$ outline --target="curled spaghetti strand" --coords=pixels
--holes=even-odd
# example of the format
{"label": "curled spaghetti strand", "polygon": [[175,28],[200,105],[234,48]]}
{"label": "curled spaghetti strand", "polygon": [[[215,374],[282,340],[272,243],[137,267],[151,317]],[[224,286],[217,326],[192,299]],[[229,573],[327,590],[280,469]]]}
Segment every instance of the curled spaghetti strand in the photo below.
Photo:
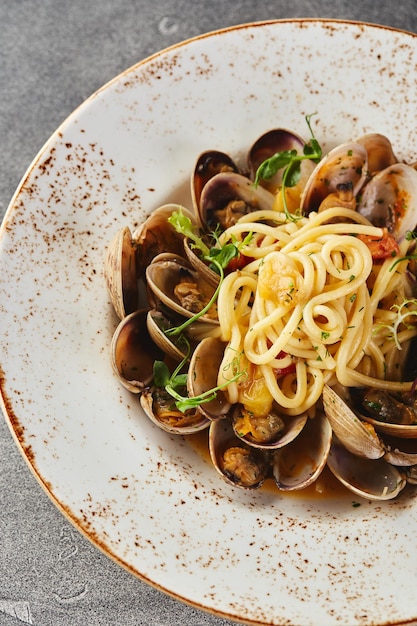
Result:
{"label": "curled spaghetti strand", "polygon": [[416,328],[404,329],[396,335],[397,347],[393,346],[392,325],[396,313],[392,310],[392,293],[404,302],[408,286],[405,264],[399,264],[396,272],[392,270],[392,258],[376,264],[364,239],[382,237],[383,230],[374,226],[358,213],[339,207],[335,207],[289,222],[283,214],[272,211],[259,211],[246,215],[221,235],[221,243],[240,241],[250,232],[252,237],[243,252],[250,260],[246,266],[229,274],[221,286],[218,302],[218,314],[222,337],[228,345],[219,373],[219,384],[237,353],[248,373],[244,380],[235,381],[226,391],[231,402],[240,402],[261,414],[276,402],[284,414],[297,415],[313,409],[320,397],[325,383],[352,386],[371,386],[400,392],[409,387],[398,376],[399,348],[417,334]]}

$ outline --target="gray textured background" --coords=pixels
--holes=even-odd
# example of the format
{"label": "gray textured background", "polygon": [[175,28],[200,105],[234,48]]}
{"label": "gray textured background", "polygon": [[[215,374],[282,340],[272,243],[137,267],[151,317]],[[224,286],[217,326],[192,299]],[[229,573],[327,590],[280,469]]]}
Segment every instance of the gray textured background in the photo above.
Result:
{"label": "gray textured background", "polygon": [[[94,91],[116,75],[150,54],[177,42],[207,31],[240,23],[275,18],[302,17],[327,17],[368,21],[417,32],[416,0],[397,2],[390,0],[283,0],[279,1],[163,0],[0,0],[0,219],[4,213],[15,189],[37,152],[61,122]],[[4,420],[0,420],[0,626],[17,626],[23,623],[41,626],[228,626],[232,622],[195,610],[164,595],[134,578],[101,553],[73,528],[46,496],[21,457]]]}

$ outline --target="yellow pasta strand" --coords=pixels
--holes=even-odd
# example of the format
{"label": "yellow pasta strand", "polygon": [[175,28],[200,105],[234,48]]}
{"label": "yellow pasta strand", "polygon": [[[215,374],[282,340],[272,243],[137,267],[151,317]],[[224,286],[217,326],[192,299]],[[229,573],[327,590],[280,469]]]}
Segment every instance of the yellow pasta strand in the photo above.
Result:
{"label": "yellow pasta strand", "polygon": [[[241,253],[250,259],[245,268],[228,274],[221,286],[218,301],[218,314],[222,337],[228,344],[219,373],[219,385],[224,382],[237,359],[248,375],[227,386],[226,391],[231,402],[243,402],[250,411],[263,413],[275,402],[285,414],[296,415],[309,411],[319,400],[325,382],[337,382],[349,386],[371,386],[393,390],[409,389],[410,384],[401,382],[398,372],[404,362],[404,355],[399,355],[392,334],[392,325],[397,317],[392,305],[395,300],[403,302],[409,291],[406,273],[407,263],[402,261],[395,265],[392,257],[375,264],[369,248],[358,235],[381,238],[384,232],[352,210],[336,207],[295,220],[287,220],[284,214],[274,211],[258,211],[244,216],[222,234],[220,240],[222,246],[228,241],[242,241],[251,233],[250,241]],[[397,334],[398,343],[406,345],[417,332],[414,327],[402,329]],[[402,241],[399,252],[405,256],[408,243]]]}

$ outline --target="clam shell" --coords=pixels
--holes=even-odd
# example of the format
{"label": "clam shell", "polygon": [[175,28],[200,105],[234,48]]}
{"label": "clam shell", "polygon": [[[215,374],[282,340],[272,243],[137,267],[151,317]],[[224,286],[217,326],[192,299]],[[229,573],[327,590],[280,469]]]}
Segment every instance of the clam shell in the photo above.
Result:
{"label": "clam shell", "polygon": [[[191,318],[196,314],[181,305],[174,292],[175,288],[181,281],[181,277],[188,276],[190,280],[197,285],[199,293],[204,296],[208,302],[215,290],[196,270],[192,268],[186,259],[170,255],[159,255],[146,269],[146,278],[147,284],[155,299],[154,308],[158,308],[158,302],[160,302],[174,313],[182,316],[186,318]],[[206,314],[198,318],[202,321],[219,324],[217,320]]]}
{"label": "clam shell", "polygon": [[317,211],[321,203],[326,196],[337,191],[338,185],[351,183],[353,195],[356,196],[366,181],[368,173],[368,158],[367,151],[363,145],[353,142],[341,144],[330,151],[316,166],[307,182],[302,195],[301,202],[302,211],[307,214],[313,211]]}
{"label": "clam shell", "polygon": [[174,325],[159,311],[152,309],[147,313],[147,328],[150,336],[156,345],[167,355],[177,361],[180,361],[186,357],[188,352],[186,343],[181,340],[181,336],[177,339],[169,337],[163,332]]}
{"label": "clam shell", "polygon": [[199,212],[199,217],[204,229],[208,231],[214,231],[219,223],[222,229],[229,224],[225,225],[216,213],[225,209],[231,202],[242,201],[244,208],[244,214],[257,210],[272,209],[275,197],[272,193],[260,186],[255,188],[252,181],[247,177],[238,173],[232,172],[224,172],[216,175],[207,182],[201,194]]}
{"label": "clam shell", "polygon": [[394,153],[391,142],[385,135],[378,133],[368,133],[354,140],[358,143],[364,146],[367,151],[368,157],[368,169],[371,174],[375,173],[399,161],[398,160]]}
{"label": "clam shell", "polygon": [[417,170],[410,166],[403,163],[395,163],[376,174],[366,185],[361,193],[356,210],[376,226],[386,226],[391,234],[398,240],[403,239],[407,231],[413,231],[417,225]]}
{"label": "clam shell", "polygon": [[357,416],[342,398],[329,386],[325,385],[323,389],[323,407],[326,415],[334,432],[338,438],[347,449],[354,454],[369,459],[378,459],[384,455],[385,449],[383,444],[375,433],[371,432]]}
{"label": "clam shell", "polygon": [[389,500],[396,497],[405,486],[406,480],[399,471],[385,460],[381,458],[374,460],[358,457],[350,452],[334,437],[330,450],[327,462],[328,467],[338,480],[351,491],[357,495],[370,500]]}
{"label": "clam shell", "polygon": [[[222,361],[226,344],[219,339],[209,337],[204,339],[196,346],[191,359],[188,371],[187,387],[189,395],[193,397],[197,396],[216,387],[219,368]],[[223,390],[218,390],[215,399],[200,405],[200,410],[209,418],[213,420],[226,415],[230,412],[231,406]]]}
{"label": "clam shell", "polygon": [[184,249],[186,257],[190,263],[199,273],[207,282],[215,287],[219,284],[220,278],[219,274],[210,268],[208,264],[204,262],[192,248],[188,239],[185,237],[184,244]]}
{"label": "clam shell", "polygon": [[191,179],[191,194],[193,206],[197,215],[199,215],[200,199],[202,191],[206,183],[214,176],[219,173],[229,171],[239,172],[239,168],[230,156],[222,151],[214,150],[207,150],[200,154],[197,159]]}
{"label": "clam shell", "polygon": [[133,240],[130,228],[126,226],[118,231],[108,246],[105,259],[104,274],[108,293],[117,316],[121,319],[135,310],[138,304],[138,287],[136,267],[136,247]]}
{"label": "clam shell", "polygon": [[[268,476],[270,469],[269,457],[264,451],[249,447],[243,442],[237,438],[233,430],[230,420],[226,419],[220,419],[211,422],[209,433],[209,449],[212,462],[215,468],[223,480],[236,487],[249,490],[260,488]],[[235,476],[225,471],[223,456],[226,450],[236,447],[247,450],[258,470],[258,476],[256,482],[250,485],[244,484]]]}
{"label": "clam shell", "polygon": [[377,432],[395,437],[406,439],[417,439],[417,424],[398,424],[386,422],[379,421],[371,417],[365,415],[361,415],[361,419],[370,424],[374,427]]}
{"label": "clam shell", "polygon": [[[268,131],[259,137],[251,147],[248,153],[248,157],[249,177],[254,180],[259,166],[267,159],[268,159],[278,152],[294,150],[302,155],[305,142],[300,136],[284,128],[276,128]],[[279,189],[282,180],[283,170],[282,168],[275,176],[268,180],[261,180],[260,183],[264,188],[274,193]],[[301,162],[301,178],[306,182],[315,167],[314,161],[305,160]]]}
{"label": "clam shell", "polygon": [[276,451],[273,458],[273,474],[277,487],[281,490],[290,491],[304,489],[316,480],[326,465],[332,437],[332,431],[329,423],[324,414],[319,413],[313,418],[308,419],[302,431],[292,442]]}
{"label": "clam shell", "polygon": [[196,224],[195,216],[183,206],[173,203],[169,203],[161,206],[154,210],[144,222],[133,232],[132,237],[136,246],[137,274],[143,275],[147,267],[158,254],[168,251],[181,257],[185,256],[183,245],[184,235],[177,232],[173,226],[168,222],[169,217],[175,212],[182,211],[183,214],[190,219],[193,224]]}
{"label": "clam shell", "polygon": [[155,344],[152,340],[147,329],[147,310],[139,309],[122,319],[114,332],[111,344],[111,361],[112,369],[123,386],[133,393],[139,393],[152,381],[154,361],[163,359],[164,354]]}
{"label": "clam shell", "polygon": [[285,423],[285,427],[275,438],[268,442],[262,443],[256,442],[248,435],[239,435],[235,427],[235,420],[232,422],[235,433],[237,437],[245,442],[252,447],[267,450],[274,450],[288,445],[297,437],[298,437],[305,427],[308,420],[307,414],[302,414],[302,415],[287,417],[289,416],[282,416]]}
{"label": "clam shell", "polygon": [[211,422],[201,413],[197,412],[195,420],[191,423],[179,423],[177,426],[174,419],[171,424],[160,419],[154,409],[154,402],[153,389],[151,388],[143,391],[140,397],[140,404],[146,415],[158,428],[175,435],[190,435],[201,431],[208,428]]}

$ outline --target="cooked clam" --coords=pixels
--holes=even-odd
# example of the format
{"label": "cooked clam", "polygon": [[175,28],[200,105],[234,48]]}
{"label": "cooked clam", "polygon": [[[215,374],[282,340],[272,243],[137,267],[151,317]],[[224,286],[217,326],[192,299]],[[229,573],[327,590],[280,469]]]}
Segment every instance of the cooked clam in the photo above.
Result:
{"label": "cooked clam", "polygon": [[[188,262],[179,258],[164,258],[158,257],[146,268],[146,276],[147,284],[157,302],[161,302],[166,308],[176,314],[189,318],[200,312],[208,306],[215,290],[213,286],[208,284]],[[201,320],[216,323],[215,307],[210,307],[202,316]]]}
{"label": "cooked clam", "polygon": [[129,227],[124,227],[118,231],[109,245],[107,251],[105,260],[104,273],[108,292],[114,309],[119,319],[123,319],[127,315],[136,310],[138,306],[138,288],[136,262],[136,246],[133,240]]}
{"label": "cooked clam", "polygon": [[191,244],[189,240],[186,237],[184,240],[184,249],[186,257],[195,270],[199,272],[199,273],[207,282],[215,287],[219,284],[220,278],[219,274],[211,268],[209,263],[202,259],[201,256],[195,248]]}
{"label": "cooked clam", "polygon": [[140,397],[140,403],[147,417],[161,429],[173,434],[186,435],[193,434],[209,427],[210,422],[201,412],[198,407],[191,408],[185,411],[181,411],[176,407],[174,399],[162,388],[153,387],[144,389]]}
{"label": "cooked clam", "polygon": [[217,174],[223,172],[239,172],[238,166],[228,154],[217,150],[209,150],[202,153],[198,158],[191,179],[191,190],[192,202],[198,216],[199,213],[200,199],[203,188],[210,179]]}
{"label": "cooked clam", "polygon": [[157,255],[168,251],[179,256],[185,257],[184,248],[184,236],[176,231],[174,227],[168,222],[168,218],[175,212],[180,210],[195,224],[195,218],[193,214],[185,208],[176,204],[166,204],[153,211],[147,219],[134,231],[132,236],[136,249],[136,263],[138,275],[143,275],[148,265]]}
{"label": "cooked clam", "polygon": [[225,419],[220,419],[212,422],[210,426],[209,435],[209,448],[212,461],[214,466],[223,479],[235,486],[246,489],[256,489],[260,487],[268,476],[270,466],[267,454],[263,451],[249,446],[237,438],[229,420]]}
{"label": "cooked clam", "polygon": [[351,452],[334,437],[332,443],[327,461],[328,467],[340,482],[357,495],[370,500],[388,500],[396,497],[406,485],[406,479],[395,467],[382,458],[374,460],[357,456]]}
{"label": "cooked clam", "polygon": [[331,193],[336,193],[341,184],[352,189],[353,196],[356,196],[367,180],[368,172],[368,156],[366,148],[358,143],[352,142],[342,144],[330,151],[316,166],[306,184],[301,199],[301,206],[303,213],[307,214],[318,210],[323,200]]}
{"label": "cooked clam", "polygon": [[147,328],[150,336],[154,342],[164,353],[173,359],[179,361],[187,357],[190,347],[190,346],[181,334],[177,336],[171,336],[167,335],[166,331],[173,328],[174,324],[160,311],[153,309],[148,311],[147,318]]}
{"label": "cooked clam", "polygon": [[417,439],[417,407],[413,394],[403,394],[402,397],[397,397],[384,390],[379,390],[367,389],[361,395],[361,400],[356,402],[356,412],[360,418],[372,426],[377,432],[396,437],[403,438]]}
{"label": "cooked clam", "polygon": [[365,217],[375,225],[386,227],[390,233],[398,240],[403,239],[407,231],[413,231],[417,225],[417,170],[410,166],[402,163],[396,163],[375,174],[362,190],[359,196],[357,210]]}
{"label": "cooked clam", "polygon": [[[301,137],[294,133],[286,129],[280,128],[276,128],[265,133],[256,140],[248,152],[249,177],[254,181],[258,167],[266,160],[270,158],[275,154],[284,151],[293,151],[302,154],[305,143]],[[260,184],[273,193],[279,189],[282,179],[282,169],[276,175],[267,181],[261,179]],[[313,170],[316,165],[311,161],[307,159],[301,163],[301,176],[303,185]]]}
{"label": "cooked clam", "polygon": [[148,311],[144,309],[139,309],[121,320],[114,333],[111,344],[111,364],[114,372],[123,386],[133,393],[139,393],[152,381],[154,361],[164,359],[164,354],[152,340],[147,329],[147,317]]}
{"label": "cooked clam", "polygon": [[324,414],[319,413],[313,418],[309,418],[298,436],[285,446],[280,448],[275,451],[272,464],[274,479],[279,489],[289,491],[303,489],[315,481],[325,467],[329,453],[332,436],[332,432],[329,422]]}
{"label": "cooked clam", "polygon": [[233,413],[232,424],[236,435],[250,445],[255,447],[272,450],[286,446],[298,436],[304,428],[307,421],[307,415],[303,414],[291,417],[280,415],[278,409],[273,406],[271,410],[262,415],[255,415],[251,413],[241,405],[237,405]]}
{"label": "cooked clam", "polygon": [[200,221],[208,231],[215,231],[219,224],[222,230],[235,223],[242,216],[256,210],[271,209],[274,203],[274,195],[261,186],[255,187],[250,179],[238,173],[232,172],[224,172],[216,175],[208,181],[202,191],[200,199]]}
{"label": "cooked clam", "polygon": [[384,446],[373,428],[368,426],[364,421],[360,420],[347,403],[341,397],[336,391],[326,384],[323,389],[323,396],[322,396],[324,411],[329,421],[333,431],[345,448],[355,455],[369,459],[377,459],[383,456],[385,451]]}

